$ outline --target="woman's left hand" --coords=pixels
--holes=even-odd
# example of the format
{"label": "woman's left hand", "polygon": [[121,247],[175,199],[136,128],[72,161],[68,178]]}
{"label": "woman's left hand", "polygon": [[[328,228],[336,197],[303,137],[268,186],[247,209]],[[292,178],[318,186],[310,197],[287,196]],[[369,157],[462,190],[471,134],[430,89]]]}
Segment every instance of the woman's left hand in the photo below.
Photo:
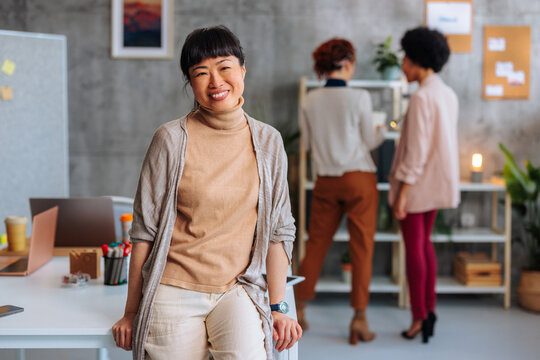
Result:
{"label": "woman's left hand", "polygon": [[280,352],[284,350],[292,347],[301,337],[303,332],[300,326],[297,321],[280,312],[272,312],[273,318],[273,338],[276,342],[275,348]]}

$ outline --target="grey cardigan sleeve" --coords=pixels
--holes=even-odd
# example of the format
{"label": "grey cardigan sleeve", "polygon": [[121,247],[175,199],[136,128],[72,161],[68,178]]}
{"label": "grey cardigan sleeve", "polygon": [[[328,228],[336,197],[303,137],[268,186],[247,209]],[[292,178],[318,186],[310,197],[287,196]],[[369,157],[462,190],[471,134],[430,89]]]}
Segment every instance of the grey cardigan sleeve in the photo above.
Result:
{"label": "grey cardigan sleeve", "polygon": [[130,233],[131,240],[135,242],[140,241],[154,241],[156,235],[159,227],[159,220],[163,210],[164,196],[167,189],[167,175],[171,160],[169,148],[170,138],[170,134],[161,126],[155,133],[149,146],[143,162],[133,208],[133,221]]}
{"label": "grey cardigan sleeve", "polygon": [[284,149],[283,142],[280,135],[278,133],[276,151],[276,156],[273,168],[274,187],[272,203],[274,221],[271,223],[275,224],[270,239],[273,242],[282,242],[290,264],[292,257],[293,245],[296,229],[294,223],[294,219],[291,212],[291,208],[287,178],[288,167],[287,156]]}

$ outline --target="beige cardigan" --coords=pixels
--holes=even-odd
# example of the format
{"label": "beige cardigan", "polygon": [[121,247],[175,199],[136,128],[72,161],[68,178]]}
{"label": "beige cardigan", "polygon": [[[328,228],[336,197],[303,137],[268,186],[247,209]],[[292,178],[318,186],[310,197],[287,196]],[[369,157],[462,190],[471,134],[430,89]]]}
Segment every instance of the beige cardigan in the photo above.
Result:
{"label": "beige cardigan", "polygon": [[[172,234],[176,217],[178,184],[183,171],[187,139],[186,116],[160,126],[154,135],[143,162],[137,191],[134,204],[134,216],[130,236],[133,241],[152,241],[153,246],[142,270],[143,281],[142,297],[134,324],[133,341],[133,359],[144,360],[144,344],[148,333],[155,295],[166,263]],[[251,132],[255,151],[260,182],[257,221],[251,260],[244,274],[238,276],[238,281],[242,284],[259,311],[262,320],[265,337],[265,347],[268,359],[272,359],[272,320],[267,293],[267,284],[261,274],[265,265],[269,241],[282,242],[290,263],[295,233],[294,219],[291,212],[287,180],[287,159],[279,132],[270,126],[253,119],[246,114]]]}
{"label": "beige cardigan", "polygon": [[432,74],[420,84],[419,88],[411,97],[408,110],[405,116],[399,142],[394,158],[389,177],[390,185],[389,202],[392,206],[397,196],[399,181],[412,185],[407,194],[406,212],[415,213],[444,208],[456,208],[460,202],[459,179],[458,143],[457,138],[458,102],[456,94],[442,81],[438,75]]}

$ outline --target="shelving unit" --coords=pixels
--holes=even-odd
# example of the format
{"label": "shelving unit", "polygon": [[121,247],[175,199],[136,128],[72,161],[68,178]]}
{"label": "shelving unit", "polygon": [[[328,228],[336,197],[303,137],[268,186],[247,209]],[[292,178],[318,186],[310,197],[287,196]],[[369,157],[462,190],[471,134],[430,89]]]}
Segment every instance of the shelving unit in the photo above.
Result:
{"label": "shelving unit", "polygon": [[[491,225],[487,227],[465,228],[452,229],[451,235],[433,234],[431,239],[435,243],[478,243],[491,244],[491,259],[497,261],[498,247],[503,245],[503,270],[501,286],[466,286],[460,283],[452,277],[438,277],[436,290],[437,294],[502,294],[504,298],[504,307],[508,308],[510,304],[511,231],[511,201],[503,183],[460,183],[460,192],[491,193]],[[399,306],[404,307],[408,305],[408,294],[405,273],[405,252],[400,232],[376,232],[375,237],[375,243],[391,243],[392,257],[391,275],[385,276],[374,276],[371,281],[370,292],[377,293],[391,293],[397,295]],[[299,169],[299,213],[298,226],[299,230],[298,255],[299,262],[303,259],[305,252],[305,243],[308,238],[306,222],[307,217],[306,210],[307,190],[313,190],[314,183],[308,180],[307,165],[307,154],[300,140]],[[401,81],[370,81],[354,80],[348,83],[352,87],[392,90],[394,101],[393,108],[394,120],[398,119],[401,112]],[[330,292],[341,293],[350,291],[350,286],[337,278],[320,278],[316,286],[316,292]],[[324,82],[316,81],[310,81],[301,77],[299,91],[299,112],[305,95],[310,88],[322,86]],[[336,242],[349,242],[349,236],[345,229],[339,229],[334,238]],[[502,227],[498,225],[499,203],[499,197],[503,197],[504,223]],[[389,190],[389,183],[380,183],[376,186],[381,193]]]}

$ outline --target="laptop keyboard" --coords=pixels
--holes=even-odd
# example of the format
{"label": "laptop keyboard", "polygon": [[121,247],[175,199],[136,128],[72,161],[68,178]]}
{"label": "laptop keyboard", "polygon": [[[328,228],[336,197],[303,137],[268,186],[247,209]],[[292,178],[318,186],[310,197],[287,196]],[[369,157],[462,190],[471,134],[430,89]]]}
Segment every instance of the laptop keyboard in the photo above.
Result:
{"label": "laptop keyboard", "polygon": [[7,273],[22,272],[27,270],[28,264],[28,258],[22,258],[0,270],[0,273]]}

